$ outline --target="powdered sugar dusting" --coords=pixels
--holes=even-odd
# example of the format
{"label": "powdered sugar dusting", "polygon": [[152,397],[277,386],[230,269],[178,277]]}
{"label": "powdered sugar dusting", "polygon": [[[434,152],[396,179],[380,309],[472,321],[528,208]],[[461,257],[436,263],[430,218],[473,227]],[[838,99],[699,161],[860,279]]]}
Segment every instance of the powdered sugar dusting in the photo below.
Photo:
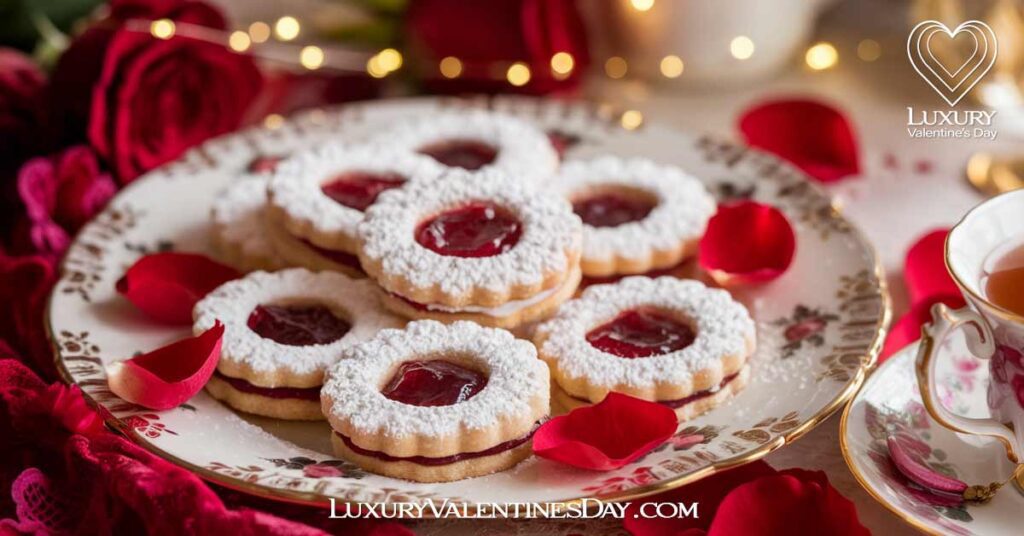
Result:
{"label": "powdered sugar dusting", "polygon": [[211,212],[211,217],[215,227],[215,232],[222,247],[240,252],[243,259],[252,259],[276,268],[281,265],[272,245],[266,237],[265,226],[265,215],[267,179],[257,176],[236,181],[224,190],[216,197]]}
{"label": "powdered sugar dusting", "polygon": [[[579,298],[563,305],[556,316],[538,327],[538,333],[547,336],[541,349],[546,356],[553,357],[560,372],[570,378],[584,378],[592,385],[611,387],[626,385],[644,388],[660,383],[688,384],[694,373],[703,370],[721,370],[721,357],[728,355],[741,355],[747,353],[747,341],[755,338],[755,324],[744,306],[734,300],[726,290],[708,288],[701,282],[668,277],[652,278],[638,276],[625,278],[614,284],[589,286]],[[586,340],[586,334],[592,329],[613,319],[622,312],[641,307],[652,307],[679,313],[693,322],[697,336],[690,346],[670,353],[637,359],[624,359],[597,349]]]}
{"label": "powdered sugar dusting", "polygon": [[[536,285],[542,283],[546,274],[570,270],[569,252],[580,251],[583,225],[564,198],[548,195],[495,169],[474,172],[452,169],[435,181],[411,181],[402,188],[383,192],[376,203],[367,210],[365,221],[358,227],[362,244],[361,256],[381,262],[383,271],[382,284],[390,276],[401,277],[418,287],[437,287],[446,294],[457,296],[478,288],[499,291],[514,285]],[[415,231],[420,222],[443,211],[481,200],[490,201],[512,213],[522,223],[523,233],[513,248],[499,255],[479,258],[467,258],[441,255],[422,246],[415,239]]]}
{"label": "powdered sugar dusting", "polygon": [[[548,398],[549,378],[547,366],[537,358],[535,347],[528,341],[517,339],[508,331],[483,327],[471,322],[460,321],[447,325],[435,321],[425,320],[410,323],[404,330],[385,329],[368,341],[349,347],[343,351],[343,359],[328,370],[321,397],[330,401],[329,415],[346,418],[355,428],[365,433],[398,438],[419,435],[437,437],[490,427],[503,420],[534,417],[530,401],[539,397]],[[420,407],[389,400],[379,390],[399,364],[425,356],[454,354],[473,355],[488,378],[487,385],[478,394],[463,402],[447,406]]]}
{"label": "powdered sugar dusting", "polygon": [[483,142],[496,148],[498,152],[494,161],[479,170],[501,169],[519,180],[540,181],[552,175],[558,166],[558,156],[545,133],[525,121],[507,115],[479,110],[468,111],[433,114],[397,125],[375,138],[376,142],[403,150],[414,152],[427,145],[454,140],[466,140]]}
{"label": "powdered sugar dusting", "polygon": [[675,166],[658,164],[648,159],[636,158],[626,159],[606,155],[595,160],[566,162],[560,170],[555,187],[561,194],[569,198],[593,188],[619,185],[640,190],[652,195],[657,201],[657,205],[644,219],[610,227],[594,227],[584,224],[583,257],[597,261],[610,260],[616,257],[645,259],[655,251],[677,249],[681,243],[699,239],[716,207],[715,201],[700,181]]}
{"label": "powdered sugar dusting", "polygon": [[339,234],[350,240],[355,237],[357,225],[363,220],[363,212],[334,201],[322,191],[322,185],[346,172],[392,173],[408,179],[416,178],[426,180],[436,178],[445,168],[428,157],[394,149],[381,145],[348,145],[334,142],[322,145],[300,153],[281,163],[270,181],[268,190],[271,205],[284,214],[287,220],[285,224],[292,233],[325,247],[338,246],[337,241],[331,237]]}
{"label": "powdered sugar dusting", "polygon": [[[283,369],[301,375],[322,370],[340,358],[343,349],[374,336],[380,329],[400,327],[404,321],[380,308],[378,291],[375,285],[367,280],[354,280],[335,272],[312,272],[300,267],[276,272],[254,272],[241,279],[226,283],[209,294],[194,307],[194,332],[198,334],[210,328],[218,319],[225,327],[221,360],[243,364],[257,372],[273,372]],[[301,346],[285,345],[258,335],[246,325],[249,316],[257,305],[282,302],[319,303],[344,315],[352,327],[343,337],[329,344]]]}

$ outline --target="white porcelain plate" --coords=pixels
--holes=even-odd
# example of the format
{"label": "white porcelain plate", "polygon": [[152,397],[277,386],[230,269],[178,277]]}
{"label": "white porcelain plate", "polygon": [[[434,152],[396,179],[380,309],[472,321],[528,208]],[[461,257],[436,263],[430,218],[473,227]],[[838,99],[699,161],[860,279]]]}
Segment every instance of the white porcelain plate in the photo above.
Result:
{"label": "white porcelain plate", "polygon": [[[252,129],[210,141],[173,164],[150,173],[128,186],[77,238],[69,252],[49,308],[49,321],[57,362],[67,380],[81,386],[87,396],[109,412],[109,422],[151,451],[224,486],[279,499],[324,504],[331,498],[349,501],[414,501],[429,498],[466,502],[576,501],[582,498],[629,499],[686,483],[726,467],[751,461],[797,438],[835,411],[856,391],[878,351],[888,319],[888,302],[872,247],[835,211],[828,198],[798,171],[775,158],[741,146],[713,141],[652,124],[630,131],[619,126],[618,116],[583,105],[525,98],[437,99],[432,98],[365,103],[310,112],[275,129]],[[163,345],[190,333],[149,322],[115,292],[115,282],[137,257],[155,250],[210,251],[208,215],[214,195],[242,174],[254,157],[283,154],[327,138],[362,140],[393,122],[411,116],[467,107],[489,107],[527,119],[568,141],[567,159],[587,158],[605,154],[640,156],[678,165],[704,180],[720,199],[749,197],[781,207],[797,230],[798,250],[793,266],[783,277],[767,285],[737,294],[750,308],[758,324],[758,346],[750,385],[731,403],[681,426],[679,434],[702,434],[701,444],[669,442],[635,463],[608,473],[582,471],[533,458],[501,474],[446,484],[419,484],[367,474],[332,457],[327,424],[283,422],[237,414],[202,392],[177,409],[155,414],[127,404],[108,391],[103,364]]]}
{"label": "white porcelain plate", "polygon": [[[1006,484],[989,503],[967,504],[932,494],[911,483],[894,468],[889,460],[886,437],[894,432],[912,441],[925,462],[934,469],[959,479],[970,485],[981,485],[1006,481],[1013,472],[1013,464],[1008,461],[1005,449],[994,439],[959,434],[945,428],[933,420],[922,403],[916,378],[915,363],[917,344],[913,344],[890,358],[874,372],[844,412],[840,437],[843,454],[853,474],[867,491],[901,518],[922,531],[933,534],[980,535],[1019,533],[1024,497],[1014,484]],[[989,376],[987,366],[970,356],[959,333],[947,343],[939,359],[937,376],[940,386],[941,403],[958,414],[977,418],[989,416],[986,397]]]}

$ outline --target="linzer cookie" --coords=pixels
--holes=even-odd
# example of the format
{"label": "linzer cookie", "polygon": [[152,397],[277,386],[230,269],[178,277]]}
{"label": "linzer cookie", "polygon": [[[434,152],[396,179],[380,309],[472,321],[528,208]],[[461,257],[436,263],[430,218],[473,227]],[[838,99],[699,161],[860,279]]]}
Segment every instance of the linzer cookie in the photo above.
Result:
{"label": "linzer cookie", "polygon": [[434,114],[396,125],[376,138],[379,144],[428,156],[444,166],[472,171],[498,168],[521,180],[540,181],[552,175],[557,168],[559,160],[558,154],[545,133],[526,122],[506,115],[482,111],[469,111]]}
{"label": "linzer cookie", "polygon": [[375,145],[350,145],[330,143],[296,155],[280,165],[270,182],[268,211],[271,217],[292,235],[319,248],[354,253],[356,249],[356,228],[363,218],[363,213],[382,191],[398,187],[411,178],[433,179],[444,169],[428,157]]}
{"label": "linzer cookie", "polygon": [[536,358],[536,349],[527,341],[515,339],[509,332],[462,321],[447,325],[428,320],[410,323],[404,330],[383,330],[372,339],[345,349],[339,362],[330,368],[321,394],[323,412],[332,428],[332,441],[337,455],[373,473],[422,482],[443,482],[478,476],[508,469],[530,455],[532,434],[549,412],[549,378],[547,366]]}
{"label": "linzer cookie", "polygon": [[573,205],[574,212],[581,217],[584,225],[581,265],[584,276],[592,278],[636,274],[672,269],[693,255],[709,219],[715,213],[715,202],[700,181],[673,166],[661,165],[645,159],[624,159],[608,156],[594,160],[566,162],[561,168],[555,186]]}
{"label": "linzer cookie", "polygon": [[362,271],[358,257],[354,254],[338,250],[332,250],[319,247],[309,241],[294,236],[281,226],[275,222],[267,220],[265,226],[266,240],[272,245],[276,254],[286,265],[302,267],[315,271],[331,270],[336,271],[354,278],[363,278],[366,274]]}
{"label": "linzer cookie", "polygon": [[219,256],[226,262],[243,271],[277,269],[284,265],[267,236],[267,223],[265,219],[266,194],[267,180],[261,177],[251,177],[236,181],[219,194],[214,202],[211,213],[213,228],[213,242]]}
{"label": "linzer cookie", "polygon": [[364,221],[359,227],[361,242],[359,256],[364,270],[389,293],[384,305],[406,317],[449,321],[468,319],[490,326],[511,328],[544,317],[572,295],[579,280],[578,261],[581,244],[581,222],[564,199],[539,192],[531,186],[494,168],[473,173],[462,170],[451,170],[435,181],[410,181],[403,188],[384,192],[376,203],[367,210]]}
{"label": "linzer cookie", "polygon": [[335,272],[316,273],[298,268],[271,273],[256,272],[218,287],[194,307],[194,332],[201,333],[219,321],[225,326],[221,355],[216,372],[206,387],[212,396],[239,410],[282,419],[307,420],[321,419],[319,393],[325,369],[339,359],[344,348],[373,337],[380,329],[399,327],[404,322],[379,307],[377,289],[368,280],[354,280]]}
{"label": "linzer cookie", "polygon": [[681,419],[691,418],[716,406],[744,387],[749,377],[748,359],[755,348],[755,325],[747,310],[724,290],[708,288],[700,282],[669,277],[651,278],[633,275],[614,284],[589,286],[579,298],[564,304],[555,317],[538,326],[534,338],[540,357],[551,367],[553,399],[563,410],[599,402],[612,390],[672,407]]}

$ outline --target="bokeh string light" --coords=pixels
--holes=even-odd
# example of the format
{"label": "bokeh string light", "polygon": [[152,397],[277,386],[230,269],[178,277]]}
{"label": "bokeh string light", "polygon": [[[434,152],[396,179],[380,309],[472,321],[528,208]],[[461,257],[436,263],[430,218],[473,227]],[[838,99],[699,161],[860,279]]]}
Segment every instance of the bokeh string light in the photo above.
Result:
{"label": "bokeh string light", "polygon": [[[135,19],[128,21],[125,27],[129,30],[148,33],[158,39],[187,38],[221,45],[239,54],[245,53],[260,59],[310,70],[326,70],[350,73],[363,73],[375,78],[385,78],[402,69],[405,59],[400,51],[394,48],[385,48],[376,52],[339,45],[319,45],[292,43],[302,34],[302,23],[294,16],[284,15],[271,24],[261,21],[254,21],[244,29],[225,31],[168,19],[147,20]],[[501,80],[513,87],[524,87],[539,75],[534,70],[539,66],[521,61],[510,63],[469,63],[455,56],[447,56],[434,63],[415,65],[415,69],[450,79],[463,78]],[[829,70],[839,62],[839,52],[833,44],[822,41],[812,45],[805,51],[804,62],[812,71]],[[557,51],[549,59],[549,71],[543,74],[556,80],[566,80],[578,69],[576,59],[569,52]],[[663,78],[672,79],[683,77],[685,70],[685,60],[677,54],[668,54],[656,60],[657,71]],[[738,60],[747,60],[756,53],[755,41],[744,35],[737,35],[728,42],[729,55]],[[609,56],[603,63],[604,75],[613,80],[626,78],[631,70],[629,62],[621,56]],[[856,56],[864,62],[873,62],[881,56],[882,46],[874,39],[864,39],[857,44]],[[644,121],[639,112],[629,111],[623,115],[623,127],[636,128]],[[630,0],[631,7],[640,12],[647,12],[655,5],[655,0]]]}

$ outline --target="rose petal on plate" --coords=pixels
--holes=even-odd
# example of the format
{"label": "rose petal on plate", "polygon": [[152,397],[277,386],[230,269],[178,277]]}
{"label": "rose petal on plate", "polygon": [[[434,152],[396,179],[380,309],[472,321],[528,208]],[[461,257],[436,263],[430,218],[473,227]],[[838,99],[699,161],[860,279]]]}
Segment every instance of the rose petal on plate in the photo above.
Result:
{"label": "rose petal on plate", "polygon": [[852,127],[845,114],[833,107],[820,102],[804,99],[789,99],[764,102],[749,109],[742,113],[739,122],[739,130],[748,145],[773,153],[793,163],[818,181],[826,183],[837,181],[860,172],[857,141]]}
{"label": "rose petal on plate", "polygon": [[890,458],[899,472],[913,482],[931,491],[953,494],[961,494],[969,487],[966,483],[938,472],[932,469],[918,459],[911,455],[899,439],[894,436],[890,436],[886,439]]}
{"label": "rose petal on plate", "polygon": [[920,338],[922,325],[931,321],[931,307],[939,302],[955,309],[963,307],[967,304],[959,293],[954,295],[936,296],[916,304],[893,324],[891,328],[879,357],[879,363],[883,362],[898,351]]}
{"label": "rose petal on plate", "polygon": [[774,206],[746,200],[719,205],[717,212],[710,220],[699,245],[699,264],[719,285],[728,286],[767,282],[776,278],[786,271],[794,258],[796,247],[796,238],[793,228],[784,214]]}
{"label": "rose petal on plate", "polygon": [[213,374],[220,355],[224,326],[218,321],[214,326],[198,336],[183,339],[150,352],[107,366],[108,383],[111,391],[126,401],[154,410],[165,410],[179,406],[200,391]]}
{"label": "rose petal on plate", "polygon": [[908,291],[911,305],[933,299],[937,296],[958,295],[960,291],[946,268],[944,248],[948,229],[938,229],[925,234],[914,243],[907,251],[904,268],[904,278]]}
{"label": "rose petal on plate", "polygon": [[675,432],[678,422],[675,412],[666,406],[618,393],[611,392],[603,401],[595,405],[578,408],[566,415],[553,418],[542,425],[535,433],[533,439],[533,450],[536,455],[565,464],[590,470],[605,471],[619,468],[637,459],[666,440]]}
{"label": "rose petal on plate", "polygon": [[192,310],[196,302],[221,284],[239,277],[240,273],[232,268],[212,260],[204,255],[187,253],[168,252],[146,255],[134,263],[117,283],[117,290],[143,312],[153,319],[167,324],[187,325],[192,323]]}

